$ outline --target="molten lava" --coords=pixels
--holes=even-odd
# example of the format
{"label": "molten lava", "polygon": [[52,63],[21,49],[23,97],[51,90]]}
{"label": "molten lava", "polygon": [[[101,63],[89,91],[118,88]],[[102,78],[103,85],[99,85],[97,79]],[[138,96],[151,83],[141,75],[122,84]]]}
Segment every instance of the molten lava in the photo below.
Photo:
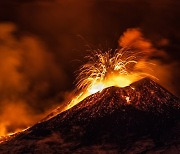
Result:
{"label": "molten lava", "polygon": [[156,77],[146,72],[152,64],[141,60],[145,58],[142,56],[144,53],[136,51],[137,50],[134,51],[129,48],[123,48],[119,49],[117,49],[114,53],[110,50],[104,53],[100,50],[93,52],[92,56],[88,56],[85,58],[88,58],[88,62],[81,67],[79,71],[79,73],[77,77],[77,84],[76,84],[78,91],[80,91],[79,95],[78,95],[66,106],[65,110],[69,109],[70,108],[78,103],[88,96],[97,92],[101,92],[104,89],[108,87],[114,86],[119,87],[124,87],[128,86],[132,83],[145,77],[151,77],[155,79],[157,79]]}
{"label": "molten lava", "polygon": [[114,51],[109,49],[107,52],[103,52],[100,50],[94,51],[91,56],[86,56],[87,63],[82,66],[79,70],[77,78],[77,91],[79,92],[65,108],[63,111],[68,109],[75,105],[81,101],[88,96],[97,92],[101,92],[105,88],[113,86],[120,87],[124,87],[128,86],[132,83],[145,77],[149,77],[157,81],[162,75],[155,74],[153,70],[160,70],[156,66],[157,62],[152,60],[150,57],[157,51],[149,40],[145,39],[139,29],[133,28],[135,29],[129,29],[120,37],[119,42],[119,48]]}

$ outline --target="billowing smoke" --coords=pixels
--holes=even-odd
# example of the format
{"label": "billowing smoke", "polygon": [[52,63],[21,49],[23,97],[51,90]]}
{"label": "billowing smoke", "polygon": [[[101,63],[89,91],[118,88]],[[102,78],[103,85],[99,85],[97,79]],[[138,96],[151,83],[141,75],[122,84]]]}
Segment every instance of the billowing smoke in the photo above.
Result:
{"label": "billowing smoke", "polygon": [[46,50],[43,44],[39,39],[34,36],[16,36],[17,28],[14,24],[8,23],[0,24],[0,107],[0,136],[10,132],[16,131],[16,130],[21,128],[25,128],[40,119],[50,106],[52,107],[51,102],[55,103],[57,98],[57,91],[61,92],[59,87],[59,90],[58,87],[65,85],[66,79],[65,74],[61,68],[57,66],[55,62],[52,54]]}
{"label": "billowing smoke", "polygon": [[[179,63],[175,62],[166,63],[162,62],[169,58],[165,51],[155,48],[152,42],[144,37],[141,29],[139,28],[130,28],[128,29],[123,34],[121,38],[120,36],[119,42],[119,46],[131,50],[130,52],[137,52],[137,54],[136,54],[138,63],[135,66],[135,70],[144,72],[151,75],[156,78],[156,82],[158,82],[167,89],[174,93],[176,92],[175,87],[177,86],[173,84],[173,73]],[[164,39],[159,42],[161,46],[167,45],[168,41],[167,39]]]}

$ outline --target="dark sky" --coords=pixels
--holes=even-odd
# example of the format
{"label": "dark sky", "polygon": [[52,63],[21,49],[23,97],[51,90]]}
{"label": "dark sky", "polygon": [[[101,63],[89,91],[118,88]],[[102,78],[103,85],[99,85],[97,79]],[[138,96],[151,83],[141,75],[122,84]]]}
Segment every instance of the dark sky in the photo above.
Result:
{"label": "dark sky", "polygon": [[[36,74],[37,78],[30,74],[28,74],[28,78],[33,81],[28,84],[26,92],[34,91],[34,88],[33,84],[39,83],[42,79],[50,88],[44,92],[40,87],[40,90],[35,89],[37,100],[50,98],[55,96],[64,95],[62,91],[67,91],[73,88],[73,84],[75,76],[74,71],[82,64],[83,57],[88,54],[87,50],[91,48],[94,49],[98,48],[105,49],[117,47],[119,38],[127,28],[141,28],[144,36],[153,42],[155,47],[165,51],[168,55],[168,59],[164,60],[162,64],[176,64],[171,73],[172,79],[171,81],[174,86],[174,93],[179,96],[180,92],[179,76],[180,40],[180,8],[180,0],[99,0],[0,0],[0,23],[10,22],[17,26],[18,30],[14,30],[13,37],[15,37],[17,42],[21,42],[25,36],[35,37],[43,43],[43,49],[50,53],[54,60],[47,60],[47,64],[53,62],[52,66],[47,66],[43,63],[42,67],[45,66],[48,68],[42,71],[42,74]],[[159,42],[164,39],[169,42],[164,46],[159,45]],[[56,71],[51,72],[51,68],[61,70],[60,72]],[[30,68],[25,65],[24,65],[21,70]],[[33,63],[31,69],[37,65]],[[57,77],[52,76],[48,74],[55,74]]]}

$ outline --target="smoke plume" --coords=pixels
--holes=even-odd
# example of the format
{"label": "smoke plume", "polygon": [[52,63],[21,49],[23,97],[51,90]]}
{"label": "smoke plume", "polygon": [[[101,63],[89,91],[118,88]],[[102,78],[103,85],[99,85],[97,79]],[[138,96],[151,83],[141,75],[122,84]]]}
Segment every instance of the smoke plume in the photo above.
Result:
{"label": "smoke plume", "polygon": [[16,36],[17,28],[14,24],[10,23],[0,24],[0,89],[0,129],[0,136],[10,132],[16,131],[17,129],[24,128],[32,124],[39,119],[40,119],[50,106],[51,101],[56,101],[55,98],[57,95],[57,91],[61,89],[57,87],[65,85],[66,79],[65,74],[61,68],[56,66],[58,65],[55,62],[52,54],[46,50],[43,44],[39,39],[34,36]]}
{"label": "smoke plume", "polygon": [[[156,81],[160,83],[163,86],[170,91],[174,93],[176,93],[176,85],[173,84],[173,73],[179,63],[175,62],[166,63],[162,62],[169,58],[166,52],[162,50],[155,48],[153,43],[149,39],[145,38],[140,28],[128,28],[123,34],[120,38],[118,42],[120,47],[127,48],[131,50],[130,52],[137,52],[136,57],[137,55],[138,62],[135,66],[135,70],[144,72],[151,75],[156,78]],[[160,43],[162,46],[167,44],[168,41],[164,38]]]}

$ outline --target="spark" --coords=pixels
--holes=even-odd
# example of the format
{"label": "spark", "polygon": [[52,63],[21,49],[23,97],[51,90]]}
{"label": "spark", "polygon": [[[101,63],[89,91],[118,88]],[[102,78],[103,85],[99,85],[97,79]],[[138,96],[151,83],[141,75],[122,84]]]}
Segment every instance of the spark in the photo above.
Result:
{"label": "spark", "polygon": [[[123,49],[121,50],[117,50],[113,55],[112,50],[110,50],[104,53],[100,50],[93,52],[92,56],[88,56],[88,62],[80,68],[78,77],[77,78],[78,81],[76,85],[78,89],[87,89],[90,93],[94,93],[103,89],[108,86],[112,86],[114,84],[113,82],[118,80],[119,79],[120,79],[119,86],[123,87],[129,85],[129,81],[126,76],[130,74],[130,69],[128,69],[137,63],[136,58],[136,56],[129,56]],[[114,78],[113,79],[113,80],[110,79]]]}

